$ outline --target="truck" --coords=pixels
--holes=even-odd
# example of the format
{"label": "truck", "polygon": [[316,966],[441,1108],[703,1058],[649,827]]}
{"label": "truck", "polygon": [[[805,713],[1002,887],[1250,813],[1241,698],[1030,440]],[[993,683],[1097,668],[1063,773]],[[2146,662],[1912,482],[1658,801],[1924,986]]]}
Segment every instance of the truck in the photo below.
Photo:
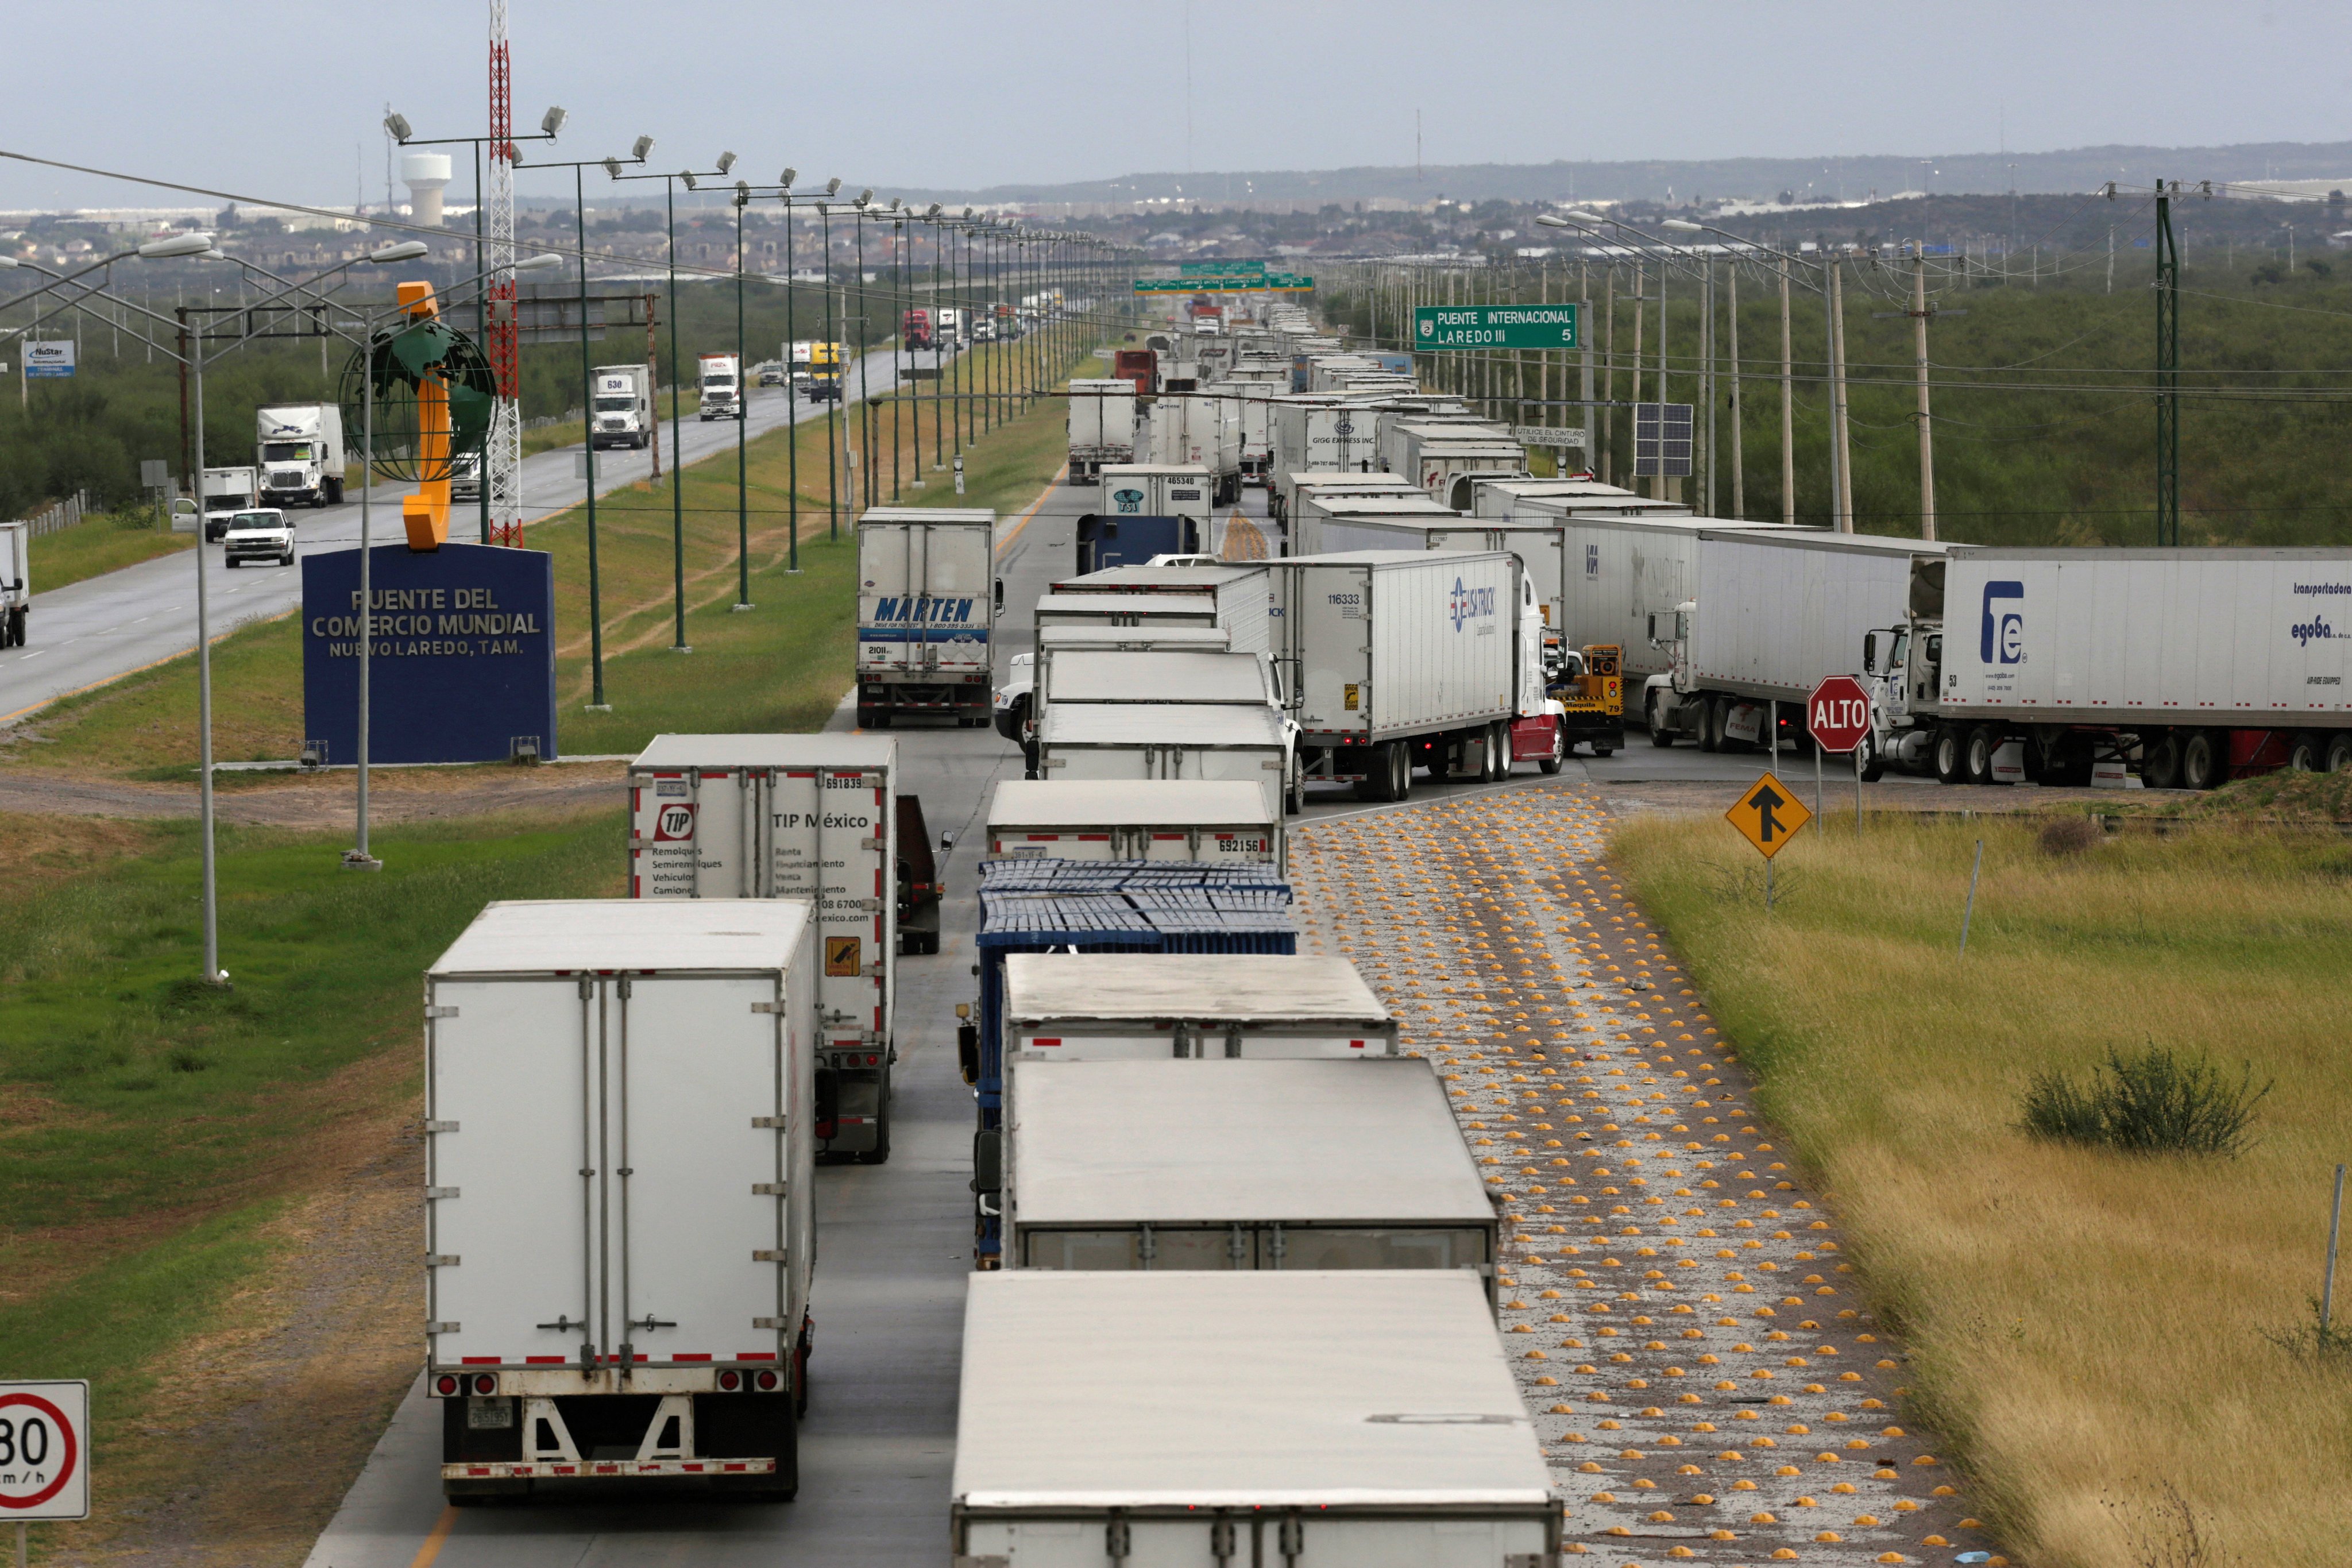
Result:
{"label": "truck", "polygon": [[1944,559],[1915,558],[1905,610],[1862,638],[1862,668],[1874,701],[1862,776],[1874,777],[1890,764],[1933,773],[1945,784],[2123,784],[2134,766],[2146,787],[2202,790],[2269,771],[2352,772],[2352,637],[2335,624],[2352,588],[2352,550],[2333,547],[2093,549],[1981,547]]}
{"label": "truck", "polygon": [[982,863],[976,947],[978,988],[957,1035],[961,1073],[975,1091],[976,1124],[973,1145],[975,1263],[994,1268],[1000,1249],[996,1205],[978,1194],[997,1190],[1003,1099],[1003,1016],[1006,962],[1015,955],[1050,952],[1139,954],[1289,955],[1297,952],[1289,885],[1269,866],[1043,858],[992,860]]}
{"label": "truck", "polygon": [[[941,905],[945,889],[919,795],[898,795],[895,807],[896,832],[895,855],[898,935],[896,951],[901,954],[938,954],[940,943]],[[942,840],[941,851],[952,847],[951,834]]]}
{"label": "truck", "polygon": [[794,345],[794,352],[806,351],[795,366],[795,386],[803,386],[812,402],[842,402],[845,382],[844,345],[832,342],[812,342]]}
{"label": "truck", "polygon": [[1941,561],[1969,548],[1926,541],[1812,531],[1734,528],[1695,530],[1689,556],[1691,596],[1670,611],[1648,616],[1650,641],[1664,642],[1667,669],[1645,680],[1642,709],[1654,746],[1690,737],[1705,751],[1738,751],[1805,738],[1804,701],[1822,679],[1851,672],[1867,631],[1891,624],[1907,605],[1915,561]]}
{"label": "truck", "polygon": [[951,352],[965,341],[967,332],[967,314],[960,308],[945,307],[933,311],[933,322],[936,335]]}
{"label": "truck", "polygon": [[1101,465],[1097,474],[1098,492],[1096,512],[1102,517],[1121,518],[1129,516],[1187,517],[1196,521],[1202,535],[1215,505],[1208,466],[1195,462],[1164,463],[1141,462]]}
{"label": "truck", "polygon": [[1138,454],[1144,463],[1177,468],[1196,465],[1206,471],[1211,506],[1238,502],[1242,485],[1242,426],[1239,404],[1229,396],[1206,393],[1180,393],[1160,396],[1148,410],[1149,455]]}
{"label": "truck", "polygon": [[950,1520],[956,1563],[1041,1568],[1195,1563],[1227,1568],[1547,1567],[1561,1561],[1564,1517],[1478,1277],[1467,1269],[1205,1269],[1139,1271],[1021,1269],[972,1277],[967,1292]]}
{"label": "truck", "polygon": [[788,1500],[797,1489],[797,1415],[806,1406],[812,1334],[815,940],[809,904],[793,900],[677,902],[590,900],[489,903],[425,974],[425,1393],[440,1408],[442,1489],[453,1504],[528,1494],[544,1481],[693,1482],[719,1492]]}
{"label": "truck", "polygon": [[1071,1061],[1261,1058],[1349,1060],[1402,1057],[1399,1023],[1346,958],[1323,954],[1150,952],[1131,954],[1031,952],[1008,955],[1003,961],[1001,1047],[1008,1062],[1022,1058]]}
{"label": "truck", "polygon": [[735,419],[742,416],[743,402],[740,355],[729,353],[705,353],[698,355],[699,419],[706,422],[715,419]]}
{"label": "truck", "polygon": [[593,372],[593,403],[588,439],[596,447],[643,448],[648,445],[655,421],[650,373],[644,363],[597,366]]}
{"label": "truck", "polygon": [[1326,395],[1291,395],[1272,400],[1273,443],[1272,473],[1277,485],[1286,474],[1307,470],[1370,472],[1380,468],[1374,437],[1374,411],[1363,404]]}
{"label": "truck", "polygon": [[[1301,498],[1311,492],[1339,495],[1397,495],[1415,492],[1419,489],[1402,475],[1352,470],[1296,469],[1277,473],[1268,482],[1268,510],[1285,524],[1297,511]],[[1292,553],[1313,552],[1293,549]]]}
{"label": "truck", "polygon": [[1645,691],[1649,678],[1669,671],[1671,640],[1657,637],[1656,626],[1696,594],[1695,563],[1701,533],[1822,533],[1819,530],[1792,531],[1786,524],[1738,522],[1717,519],[1578,512],[1571,497],[1524,501],[1518,514],[1502,525],[1515,535],[1521,527],[1549,525],[1559,531],[1560,564],[1552,624],[1569,643],[1613,643],[1623,650],[1622,672],[1635,692]]}
{"label": "truck", "polygon": [[220,467],[203,469],[198,493],[203,519],[201,538],[206,542],[217,542],[226,535],[232,513],[259,510],[261,503],[258,470],[251,467]]}
{"label": "truck", "polygon": [[858,521],[857,722],[862,729],[887,727],[901,716],[921,714],[950,717],[964,728],[985,725],[990,714],[992,629],[997,611],[994,580],[995,512],[990,509],[875,508]]}
{"label": "truck", "polygon": [[1231,781],[1151,781],[1144,783],[1052,782],[1007,779],[996,784],[986,816],[987,858],[1157,861],[1266,865],[1279,871],[1284,863],[1283,824],[1254,784]]}
{"label": "truck", "polygon": [[898,837],[907,795],[898,794],[896,743],[887,735],[660,734],[629,764],[627,897],[636,900],[794,899],[809,904],[820,965],[811,983],[816,1102],[813,1145],[819,1154],[878,1164],[888,1159],[895,1042],[895,955],[898,943],[898,900],[882,895],[908,849]]}
{"label": "truck", "polygon": [[1423,529],[1435,524],[1459,522],[1461,516],[1416,488],[1360,494],[1344,487],[1326,488],[1303,489],[1288,521],[1288,539],[1294,554],[1313,555],[1363,549],[1425,549]]}
{"label": "truck", "polygon": [[[1231,647],[1231,635],[1223,627],[1207,624],[1157,624],[1142,626],[1045,624],[1035,629],[1036,651],[1013,655],[1007,661],[1003,680],[992,695],[992,725],[1006,740],[1027,741],[1038,665],[1061,648],[1143,649],[1156,647],[1177,647],[1224,651]],[[1072,595],[1070,602],[1088,605],[1101,612],[1108,602]],[[1196,617],[1203,621],[1213,618],[1212,613]],[[1040,598],[1041,605],[1052,595]]]}
{"label": "truck", "polygon": [[1405,464],[1393,469],[1414,479],[1419,487],[1435,498],[1448,500],[1457,477],[1469,476],[1498,479],[1526,475],[1526,448],[1517,441],[1479,432],[1463,433],[1451,426],[1437,426],[1435,434],[1423,426],[1399,426],[1397,447],[1407,455]]}
{"label": "truck", "polygon": [[[1002,1203],[1007,1269],[1436,1269],[1466,1271],[1492,1291],[1498,1218],[1443,1088],[1426,1058],[1386,1056],[1351,1061],[1223,1057],[1226,1042],[1211,1037],[1185,1042],[1218,1056],[1213,1066],[1171,1058],[1171,1037],[1155,1032],[1137,1043],[1157,1058],[1056,1059],[1054,1049],[1019,1052],[1009,1063]],[[1243,1035],[1243,1050],[1266,1044],[1265,1035]]]}
{"label": "truck", "polygon": [[1139,566],[1164,555],[1192,555],[1202,550],[1213,522],[1187,514],[1142,515],[1087,513],[1076,520],[1074,542],[1076,563],[1081,572],[1090,573],[1127,566]]}
{"label": "truck", "polygon": [[1203,605],[1213,612],[1205,623],[1226,630],[1233,652],[1264,652],[1272,647],[1272,585],[1268,563],[1235,563],[1212,565],[1125,565],[1093,571],[1049,584],[1049,594],[1058,612],[1066,599],[1075,605],[1082,596],[1118,595],[1121,605],[1149,600],[1153,605],[1178,601]]}
{"label": "truck", "polygon": [[1078,484],[1096,481],[1103,465],[1132,463],[1136,456],[1136,390],[1129,380],[1115,378],[1074,378],[1068,384],[1067,414],[1069,482]]}
{"label": "truck", "polygon": [[1225,779],[1257,782],[1273,810],[1294,812],[1303,809],[1292,739],[1294,725],[1279,709],[1260,705],[1181,703],[1066,703],[1041,707],[1034,723],[1038,776],[1055,779]]}
{"label": "truck", "polygon": [[30,603],[29,544],[31,524],[21,521],[0,523],[0,647],[19,647],[26,646]]}
{"label": "truck", "polygon": [[913,351],[926,351],[935,346],[931,312],[926,308],[917,307],[906,310],[902,318],[902,341],[905,348]]}
{"label": "truck", "polygon": [[263,492],[269,504],[283,508],[302,503],[316,508],[341,502],[345,481],[345,451],[341,407],[331,403],[264,405],[257,410],[257,467],[261,470]]}
{"label": "truck", "polygon": [[1551,754],[1562,709],[1546,694],[1540,616],[1532,586],[1516,557],[1507,552],[1365,551],[1290,558],[1274,564],[1276,661],[1298,731],[1297,773],[1303,782],[1350,782],[1361,800],[1405,799],[1415,766],[1427,769],[1433,782],[1461,773],[1489,783],[1506,775],[1523,746],[1538,756]]}

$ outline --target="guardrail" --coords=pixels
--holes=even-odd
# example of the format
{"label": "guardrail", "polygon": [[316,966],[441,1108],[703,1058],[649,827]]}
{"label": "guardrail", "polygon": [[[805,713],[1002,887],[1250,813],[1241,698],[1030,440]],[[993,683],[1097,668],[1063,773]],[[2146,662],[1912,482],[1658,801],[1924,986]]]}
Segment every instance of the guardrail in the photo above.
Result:
{"label": "guardrail", "polygon": [[30,537],[39,537],[77,525],[98,511],[89,502],[87,491],[78,489],[73,495],[51,509],[30,519],[21,520],[27,524]]}

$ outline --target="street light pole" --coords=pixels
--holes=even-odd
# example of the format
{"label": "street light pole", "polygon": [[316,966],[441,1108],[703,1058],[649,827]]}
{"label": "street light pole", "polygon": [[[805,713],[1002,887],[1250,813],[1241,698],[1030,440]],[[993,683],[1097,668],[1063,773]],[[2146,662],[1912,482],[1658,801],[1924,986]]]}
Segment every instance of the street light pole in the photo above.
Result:
{"label": "street light pole", "polygon": [[736,232],[734,265],[738,321],[737,394],[739,522],[739,596],[731,613],[748,612],[754,607],[750,601],[748,573],[748,510],[747,448],[748,406],[751,395],[745,335],[743,232],[744,210],[751,197],[747,182],[737,181],[734,197]]}

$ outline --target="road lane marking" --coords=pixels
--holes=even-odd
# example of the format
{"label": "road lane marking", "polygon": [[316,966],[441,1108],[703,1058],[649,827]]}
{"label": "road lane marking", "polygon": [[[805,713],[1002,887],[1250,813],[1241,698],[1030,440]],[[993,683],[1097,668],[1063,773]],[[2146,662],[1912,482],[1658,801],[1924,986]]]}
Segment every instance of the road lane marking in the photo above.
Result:
{"label": "road lane marking", "polygon": [[410,1568],[431,1568],[454,1526],[457,1514],[454,1506],[446,1506],[412,1562]]}
{"label": "road lane marking", "polygon": [[1027,524],[1066,478],[1068,468],[1066,459],[1035,501],[1017,518],[1011,528],[998,542],[997,547],[1000,551],[1009,548],[1014,542]]}

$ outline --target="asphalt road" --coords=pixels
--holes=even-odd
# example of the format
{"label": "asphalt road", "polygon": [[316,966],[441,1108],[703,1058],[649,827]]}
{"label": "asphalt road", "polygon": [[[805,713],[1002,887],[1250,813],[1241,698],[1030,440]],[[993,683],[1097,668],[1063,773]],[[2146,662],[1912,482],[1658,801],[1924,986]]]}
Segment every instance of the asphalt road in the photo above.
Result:
{"label": "asphalt road", "polygon": [[[299,569],[260,567],[223,570],[216,546],[196,552],[160,558],[44,594],[37,582],[26,647],[0,652],[0,725],[21,719],[48,702],[190,651],[198,640],[194,560],[205,561],[210,628],[215,640],[247,621],[282,615],[300,602]],[[579,504],[586,494],[576,446],[534,454],[521,465],[525,524]],[[355,496],[339,507],[292,512],[302,552],[356,548],[360,539],[362,510]],[[829,406],[792,398],[783,388],[752,388],[745,435],[824,417]],[[599,495],[650,477],[651,450],[604,449],[595,455]],[[722,454],[737,440],[732,423],[685,417],[678,431],[687,462]],[[898,384],[891,354],[886,348],[852,363],[846,392],[851,403]],[[381,544],[400,539],[399,503],[411,486],[380,482],[372,489],[370,537]],[[458,510],[452,536],[470,539],[477,528],[467,510]],[[665,465],[674,460],[667,420],[661,435]]]}

